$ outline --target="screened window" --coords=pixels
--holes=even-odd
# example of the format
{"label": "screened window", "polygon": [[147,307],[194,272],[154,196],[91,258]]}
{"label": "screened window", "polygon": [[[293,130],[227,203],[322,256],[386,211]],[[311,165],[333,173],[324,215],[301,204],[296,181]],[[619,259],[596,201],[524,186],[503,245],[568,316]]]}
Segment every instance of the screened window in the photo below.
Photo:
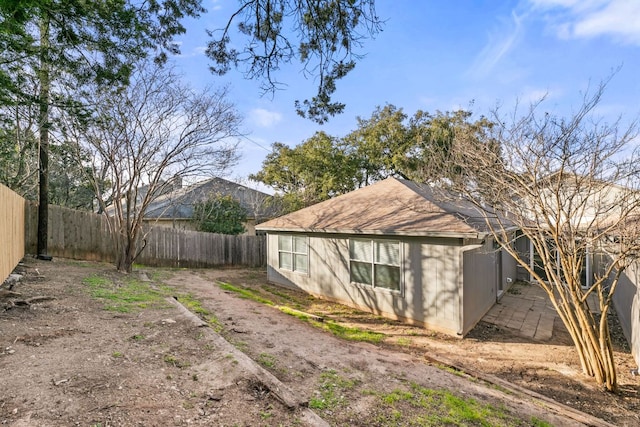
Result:
{"label": "screened window", "polygon": [[399,241],[362,239],[350,239],[350,280],[353,282],[397,291],[401,291],[400,268],[400,246]]}
{"label": "screened window", "polygon": [[295,271],[304,273],[308,273],[308,237],[304,236],[288,235],[278,235],[278,246],[279,268],[287,270]]}

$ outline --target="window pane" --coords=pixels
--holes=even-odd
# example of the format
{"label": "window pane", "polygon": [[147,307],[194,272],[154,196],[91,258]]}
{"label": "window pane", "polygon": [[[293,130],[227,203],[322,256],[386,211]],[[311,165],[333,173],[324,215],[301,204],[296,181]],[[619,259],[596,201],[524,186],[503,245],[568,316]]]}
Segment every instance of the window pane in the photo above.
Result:
{"label": "window pane", "polygon": [[353,260],[372,262],[372,255],[371,240],[366,240],[350,239],[350,258]]}
{"label": "window pane", "polygon": [[372,285],[372,263],[367,263],[355,261],[351,261],[350,265],[351,267],[351,281],[353,282],[365,284]]}
{"label": "window pane", "polygon": [[399,246],[399,242],[391,241],[375,241],[376,253],[376,262],[384,264],[399,266],[400,265]]}
{"label": "window pane", "polygon": [[293,239],[293,251],[297,253],[308,254],[308,240],[306,236],[294,236]]}
{"label": "window pane", "polygon": [[374,265],[375,273],[375,287],[378,287],[395,290],[400,290],[400,268],[391,266],[381,265]]}
{"label": "window pane", "polygon": [[292,241],[291,236],[287,236],[279,235],[278,238],[278,249],[281,251],[289,251],[289,253],[292,249]]}
{"label": "window pane", "polygon": [[293,270],[292,255],[291,253],[285,252],[280,252],[279,255],[279,267],[283,269]]}
{"label": "window pane", "polygon": [[307,267],[308,265],[308,256],[304,254],[296,254],[294,255],[295,259],[295,265],[294,270],[299,272],[303,272],[306,273],[308,269]]}

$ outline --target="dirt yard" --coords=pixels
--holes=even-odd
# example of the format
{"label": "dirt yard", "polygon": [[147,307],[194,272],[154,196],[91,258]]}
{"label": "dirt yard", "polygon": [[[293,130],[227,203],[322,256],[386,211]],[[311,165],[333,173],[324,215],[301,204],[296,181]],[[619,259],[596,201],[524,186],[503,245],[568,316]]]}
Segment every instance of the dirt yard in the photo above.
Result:
{"label": "dirt yard", "polygon": [[603,393],[581,374],[571,343],[559,324],[550,342],[532,342],[482,322],[465,340],[452,339],[267,284],[265,271],[245,269],[178,270],[139,268],[131,275],[118,275],[110,265],[56,259],[52,262],[28,260],[21,268],[26,276],[10,290],[2,288],[0,297],[0,425],[23,426],[163,426],[200,425],[223,426],[391,426],[484,425],[529,426],[601,425],[640,426],[640,379],[629,372],[635,365],[624,345],[617,348],[620,393]]}

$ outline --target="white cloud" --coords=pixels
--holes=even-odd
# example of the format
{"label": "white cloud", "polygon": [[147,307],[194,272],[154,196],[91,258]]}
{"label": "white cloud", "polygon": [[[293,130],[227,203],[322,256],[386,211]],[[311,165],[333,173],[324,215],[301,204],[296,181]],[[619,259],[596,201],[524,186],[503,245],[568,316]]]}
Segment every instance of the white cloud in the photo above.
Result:
{"label": "white cloud", "polygon": [[522,17],[513,11],[511,17],[500,31],[495,32],[490,35],[490,39],[488,43],[478,55],[471,70],[472,74],[479,76],[485,76],[491,73],[500,62],[505,57],[514,49],[523,32]]}
{"label": "white cloud", "polygon": [[637,19],[640,15],[640,2],[636,0],[530,0],[532,7],[549,12],[550,24],[560,38],[589,38],[601,36],[608,36],[619,42],[640,45],[640,26]]}
{"label": "white cloud", "polygon": [[260,108],[257,108],[250,111],[250,121],[262,127],[270,127],[276,124],[282,120],[282,115],[281,113]]}
{"label": "white cloud", "polygon": [[222,5],[220,4],[220,0],[211,0],[212,6],[207,8],[209,10],[215,11],[220,10],[222,9]]}

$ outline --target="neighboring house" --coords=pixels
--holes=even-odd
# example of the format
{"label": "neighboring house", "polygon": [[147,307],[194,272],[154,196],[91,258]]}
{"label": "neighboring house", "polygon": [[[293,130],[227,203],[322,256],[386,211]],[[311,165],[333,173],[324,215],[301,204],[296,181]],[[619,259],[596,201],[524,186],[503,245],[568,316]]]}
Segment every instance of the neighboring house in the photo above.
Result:
{"label": "neighboring house", "polygon": [[195,204],[206,200],[219,194],[225,196],[229,195],[236,199],[247,212],[247,220],[245,224],[246,234],[255,235],[255,224],[273,216],[266,202],[270,196],[267,194],[221,178],[212,178],[184,187],[174,187],[173,191],[161,195],[149,204],[144,217],[145,222],[152,222],[156,225],[181,229],[195,230],[195,225],[192,220]]}
{"label": "neighboring house", "polygon": [[[540,181],[541,187],[548,196],[546,202],[549,212],[563,212],[561,220],[569,223],[578,230],[594,230],[604,229],[638,206],[638,194],[633,190],[617,184],[564,172],[552,174]],[[631,264],[621,276],[612,300],[626,339],[630,343],[635,360],[640,366],[640,259]],[[593,247],[588,246],[583,260],[582,285],[586,290],[592,286],[596,275],[602,275],[611,260],[602,249],[610,242],[593,242]],[[528,252],[531,265],[545,278],[544,272],[535,266],[537,257],[532,246]],[[633,223],[634,218],[629,214],[628,219]],[[609,236],[614,240],[620,236]]]}
{"label": "neighboring house", "polygon": [[456,336],[464,336],[496,302],[499,295],[516,279],[516,261],[495,245],[486,228],[485,222],[469,205],[445,203],[437,200],[429,186],[392,178],[260,224],[256,229],[267,233],[268,282],[301,289],[312,294],[391,318],[402,320]]}
{"label": "neighboring house", "polygon": [[[613,219],[618,218],[629,190],[622,186],[598,180],[588,177],[583,177],[570,173],[564,172],[551,174],[540,181],[541,190],[538,194],[545,197],[545,207],[548,212],[561,213],[562,217],[555,219],[560,223],[570,224],[576,230],[587,229],[594,230],[605,225]],[[593,248],[588,248],[582,262],[583,266],[581,280],[583,288],[588,288],[592,286],[596,269]],[[543,278],[547,276],[536,261],[538,257],[531,246],[527,251],[531,265]],[[537,214],[543,216],[542,212]]]}

